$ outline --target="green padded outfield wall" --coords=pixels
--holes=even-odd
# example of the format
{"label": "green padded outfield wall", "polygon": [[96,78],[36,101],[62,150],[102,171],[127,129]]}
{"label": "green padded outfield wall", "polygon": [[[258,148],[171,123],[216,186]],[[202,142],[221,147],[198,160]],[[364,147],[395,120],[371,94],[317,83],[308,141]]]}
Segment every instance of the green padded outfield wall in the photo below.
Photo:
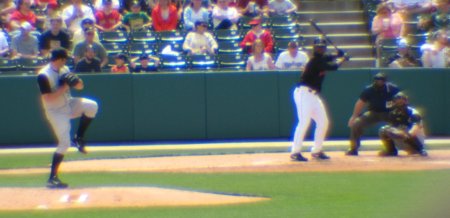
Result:
{"label": "green padded outfield wall", "polygon": [[[171,73],[124,75],[101,74],[97,75],[81,75],[85,82],[85,90],[81,92],[72,91],[73,96],[85,96],[98,101],[100,108],[97,118],[86,135],[90,140],[100,142],[124,142],[162,140],[261,139],[290,138],[297,122],[292,96],[292,92],[299,77],[299,72],[263,72]],[[0,110],[0,145],[18,145],[52,143],[54,139],[43,116],[35,76],[5,76],[0,78],[1,105]],[[425,122],[429,135],[438,136],[450,136],[450,86],[450,69],[427,69],[387,70],[390,79],[407,92],[413,105],[417,106],[425,114]],[[340,138],[348,138],[347,121],[352,112],[354,104],[363,88],[372,82],[372,75],[380,70],[374,69],[363,69],[359,70],[342,70],[328,73],[322,92],[329,110],[331,123],[329,137]],[[376,126],[367,132],[367,136],[376,136]]]}

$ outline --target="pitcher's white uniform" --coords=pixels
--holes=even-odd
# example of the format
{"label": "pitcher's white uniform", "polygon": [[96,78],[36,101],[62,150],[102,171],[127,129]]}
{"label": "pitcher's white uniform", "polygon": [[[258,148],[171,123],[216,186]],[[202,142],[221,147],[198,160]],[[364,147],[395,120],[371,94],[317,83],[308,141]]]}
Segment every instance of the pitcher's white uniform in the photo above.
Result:
{"label": "pitcher's white uniform", "polygon": [[[70,93],[70,89],[65,94],[60,96],[54,101],[50,102],[46,101],[42,97],[42,103],[45,110],[46,117],[51,125],[58,142],[56,153],[65,154],[71,143],[71,134],[70,136],[71,127],[70,120],[79,117],[83,114],[89,117],[94,118],[98,110],[98,106],[96,102],[92,100],[84,98],[73,98]],[[59,88],[59,79],[62,74],[71,72],[67,66],[64,67],[58,72],[51,67],[50,63],[39,71],[38,78],[39,84],[42,94],[45,94],[43,90],[54,92]]]}

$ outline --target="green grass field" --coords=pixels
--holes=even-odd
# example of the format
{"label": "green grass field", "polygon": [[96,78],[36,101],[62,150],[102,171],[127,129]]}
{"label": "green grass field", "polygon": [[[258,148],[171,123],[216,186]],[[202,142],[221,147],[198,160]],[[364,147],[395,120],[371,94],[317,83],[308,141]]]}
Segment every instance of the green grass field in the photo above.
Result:
{"label": "green grass field", "polygon": [[[449,217],[450,209],[445,207],[450,199],[448,183],[450,179],[450,170],[433,170],[429,171],[401,172],[362,172],[328,173],[207,173],[96,173],[69,173],[61,172],[61,179],[70,183],[72,187],[122,186],[151,186],[212,192],[221,192],[233,194],[242,194],[268,197],[272,200],[257,203],[208,207],[175,207],[112,209],[77,209],[53,211],[40,211],[0,212],[0,217],[100,217],[164,217],[201,218],[205,217],[222,218],[254,217],[258,218],[269,217],[393,217]],[[67,161],[83,159],[137,156],[141,157],[172,155],[195,155],[266,152],[285,152],[285,149],[275,148],[234,148],[228,149],[164,150],[120,151],[95,151],[86,156],[71,151],[67,156]],[[17,168],[40,167],[49,165],[51,153],[0,154],[0,168],[4,169]],[[33,174],[31,175],[1,175],[0,180],[0,187],[44,187],[48,174]]]}

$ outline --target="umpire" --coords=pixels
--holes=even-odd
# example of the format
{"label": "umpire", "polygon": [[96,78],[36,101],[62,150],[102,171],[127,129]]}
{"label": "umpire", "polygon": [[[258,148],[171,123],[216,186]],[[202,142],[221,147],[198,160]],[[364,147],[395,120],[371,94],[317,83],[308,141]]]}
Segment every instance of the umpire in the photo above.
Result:
{"label": "umpire", "polygon": [[[354,107],[353,113],[348,122],[348,126],[351,128],[350,139],[350,149],[346,153],[346,155],[353,156],[357,156],[360,145],[361,137],[365,129],[380,122],[388,122],[388,112],[392,105],[392,98],[399,92],[399,88],[395,85],[387,81],[387,77],[385,73],[379,71],[374,77],[373,83],[365,88],[362,92]],[[368,110],[363,113],[362,112],[366,106]]]}

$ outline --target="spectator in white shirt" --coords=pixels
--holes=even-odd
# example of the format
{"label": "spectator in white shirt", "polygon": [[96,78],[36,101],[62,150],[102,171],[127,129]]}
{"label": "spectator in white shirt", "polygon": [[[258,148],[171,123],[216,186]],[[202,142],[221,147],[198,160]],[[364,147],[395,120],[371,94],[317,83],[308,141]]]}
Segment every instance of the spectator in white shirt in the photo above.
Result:
{"label": "spectator in white shirt", "polygon": [[63,20],[64,20],[69,30],[72,34],[78,30],[82,30],[81,27],[81,21],[84,19],[89,18],[95,21],[95,17],[93,12],[91,8],[90,7],[83,4],[82,0],[72,0],[72,5],[69,6],[64,9],[62,13]]}
{"label": "spectator in white shirt", "polygon": [[299,50],[297,42],[293,41],[292,41],[288,43],[288,49],[280,54],[278,57],[275,65],[277,69],[288,70],[298,70],[303,71],[307,62],[309,61],[309,59],[308,55],[304,52]]}
{"label": "spectator in white shirt", "polygon": [[275,66],[272,58],[268,53],[264,52],[264,45],[262,41],[263,40],[257,39],[253,44],[252,52],[253,50],[252,56],[249,57],[247,62],[246,69],[248,71],[254,71],[271,70],[275,69]]}
{"label": "spectator in white shirt", "polygon": [[236,24],[240,16],[236,8],[234,7],[230,7],[229,4],[229,0],[217,0],[217,4],[214,8],[212,13],[213,23],[215,29],[236,29]]}
{"label": "spectator in white shirt", "polygon": [[187,35],[183,44],[183,50],[187,51],[190,54],[214,54],[218,47],[217,43],[212,34],[206,31],[208,26],[206,22],[201,21],[197,21],[196,23],[195,21],[195,31],[192,31]]}
{"label": "spectator in white shirt", "polygon": [[297,6],[289,0],[271,0],[269,3],[268,8],[269,6],[269,13],[272,15],[288,15],[296,11],[297,10]]}

